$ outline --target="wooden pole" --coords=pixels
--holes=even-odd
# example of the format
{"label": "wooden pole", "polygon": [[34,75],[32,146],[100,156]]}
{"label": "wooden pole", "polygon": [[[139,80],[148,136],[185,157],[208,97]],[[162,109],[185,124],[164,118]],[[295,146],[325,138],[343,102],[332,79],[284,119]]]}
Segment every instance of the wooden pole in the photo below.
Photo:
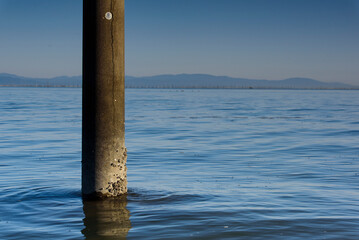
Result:
{"label": "wooden pole", "polygon": [[83,0],[83,109],[82,132],[82,193],[84,198],[99,198],[120,196],[127,193],[127,172],[126,163],[127,157],[125,145],[124,90],[124,0]]}

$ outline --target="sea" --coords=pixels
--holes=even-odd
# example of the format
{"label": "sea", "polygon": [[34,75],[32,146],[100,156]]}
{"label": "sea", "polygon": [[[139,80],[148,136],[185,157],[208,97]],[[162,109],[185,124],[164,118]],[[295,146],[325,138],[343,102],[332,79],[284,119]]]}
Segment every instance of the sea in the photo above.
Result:
{"label": "sea", "polygon": [[359,239],[359,90],[283,90],[225,89],[126,89],[126,146],[128,150],[128,195],[122,199],[98,201],[82,201],[81,193],[81,88],[20,88],[0,87],[0,239],[85,239],[89,240],[128,239],[281,239],[285,240],[298,239]]}

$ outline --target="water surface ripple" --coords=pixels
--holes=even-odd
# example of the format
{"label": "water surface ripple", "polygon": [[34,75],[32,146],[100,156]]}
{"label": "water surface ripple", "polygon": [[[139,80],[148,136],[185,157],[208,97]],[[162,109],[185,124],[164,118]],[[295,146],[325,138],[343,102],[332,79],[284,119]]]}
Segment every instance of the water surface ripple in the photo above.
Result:
{"label": "water surface ripple", "polygon": [[126,143],[128,150],[128,167],[129,195],[121,201],[109,200],[105,201],[83,202],[81,198],[81,89],[53,88],[2,88],[0,94],[0,239],[233,239],[359,239],[359,123],[359,91],[239,90],[169,90],[126,89]]}

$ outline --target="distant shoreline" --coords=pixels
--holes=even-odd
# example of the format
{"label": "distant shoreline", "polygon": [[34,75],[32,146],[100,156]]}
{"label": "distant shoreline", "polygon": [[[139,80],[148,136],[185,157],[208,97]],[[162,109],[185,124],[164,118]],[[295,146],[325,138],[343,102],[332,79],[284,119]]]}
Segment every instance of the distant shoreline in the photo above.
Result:
{"label": "distant shoreline", "polygon": [[[174,75],[168,74],[166,75],[161,75],[142,77],[125,76],[125,88],[132,88],[155,89],[287,89],[299,89],[328,90],[332,89],[337,90],[358,90],[359,86],[336,82],[322,82],[314,79],[298,77],[279,80],[251,79],[241,78],[234,78],[226,76],[217,76],[205,74],[176,74]],[[77,88],[82,87],[83,83],[82,76],[72,76],[74,77],[63,76],[52,78],[33,78],[23,77],[11,74],[4,73],[0,73],[0,86],[7,87],[46,87]]]}
{"label": "distant shoreline", "polygon": [[[164,89],[185,90],[183,89],[190,90],[200,89],[205,90],[216,90],[214,89],[223,90],[359,90],[359,88],[285,88],[255,87],[239,87],[237,88],[231,87],[225,88],[227,87],[177,87],[179,88],[173,87],[124,87],[127,89]],[[82,88],[82,86],[77,85],[73,86],[59,85],[0,85],[0,87],[25,88]]]}
{"label": "distant shoreline", "polygon": [[73,86],[59,85],[43,85],[45,86],[39,85],[0,85],[0,87],[20,87],[25,88],[23,87],[32,88],[81,88],[83,87],[79,85],[77,86],[78,85]]}

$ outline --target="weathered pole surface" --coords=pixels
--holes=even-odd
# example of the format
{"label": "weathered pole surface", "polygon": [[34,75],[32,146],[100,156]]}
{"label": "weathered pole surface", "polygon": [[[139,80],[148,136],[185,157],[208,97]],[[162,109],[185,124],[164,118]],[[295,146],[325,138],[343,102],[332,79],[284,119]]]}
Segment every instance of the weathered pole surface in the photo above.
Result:
{"label": "weathered pole surface", "polygon": [[126,165],[127,155],[124,142],[125,138],[124,77],[124,0],[83,0],[83,109],[82,132],[82,193],[84,198],[98,198],[119,196],[127,193],[127,170]]}

